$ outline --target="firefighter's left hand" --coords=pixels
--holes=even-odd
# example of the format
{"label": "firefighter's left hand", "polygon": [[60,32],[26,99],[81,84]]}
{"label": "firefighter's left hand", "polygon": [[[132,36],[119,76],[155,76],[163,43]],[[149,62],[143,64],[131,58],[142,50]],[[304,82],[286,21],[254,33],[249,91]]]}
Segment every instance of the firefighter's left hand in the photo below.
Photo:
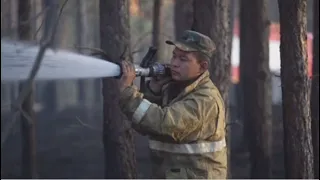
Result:
{"label": "firefighter's left hand", "polygon": [[126,88],[132,85],[134,80],[136,77],[135,69],[134,64],[128,61],[124,60],[123,62],[122,60],[122,75],[120,79],[120,92],[121,92]]}

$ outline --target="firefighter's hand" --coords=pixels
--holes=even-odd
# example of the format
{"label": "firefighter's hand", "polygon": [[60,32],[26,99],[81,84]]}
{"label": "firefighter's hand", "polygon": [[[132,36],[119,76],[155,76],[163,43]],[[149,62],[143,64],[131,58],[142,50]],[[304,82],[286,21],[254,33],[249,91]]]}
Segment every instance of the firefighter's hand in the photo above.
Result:
{"label": "firefighter's hand", "polygon": [[120,79],[120,92],[121,92],[126,88],[132,85],[135,78],[136,78],[135,69],[134,65],[131,62],[127,61],[123,60],[125,61],[122,61],[122,75]]}
{"label": "firefighter's hand", "polygon": [[163,86],[172,80],[171,77],[166,77],[162,78],[152,78],[149,83],[149,86],[150,90],[157,94],[160,93]]}

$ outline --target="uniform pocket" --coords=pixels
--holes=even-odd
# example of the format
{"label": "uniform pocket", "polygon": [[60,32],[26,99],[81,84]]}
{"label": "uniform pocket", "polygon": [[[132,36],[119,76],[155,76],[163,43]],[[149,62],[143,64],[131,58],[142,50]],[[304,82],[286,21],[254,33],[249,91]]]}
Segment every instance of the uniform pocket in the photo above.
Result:
{"label": "uniform pocket", "polygon": [[168,179],[185,179],[189,178],[187,176],[186,169],[184,168],[173,168],[166,170],[165,174],[165,178]]}
{"label": "uniform pocket", "polygon": [[208,178],[208,174],[207,171],[199,169],[193,168],[172,168],[167,170],[166,170],[165,174],[165,178],[168,179],[206,179]]}

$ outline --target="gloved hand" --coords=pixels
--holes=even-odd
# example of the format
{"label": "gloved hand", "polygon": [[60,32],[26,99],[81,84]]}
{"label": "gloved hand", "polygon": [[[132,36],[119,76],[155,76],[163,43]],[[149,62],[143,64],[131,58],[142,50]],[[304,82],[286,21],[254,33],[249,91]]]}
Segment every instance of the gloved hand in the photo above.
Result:
{"label": "gloved hand", "polygon": [[163,86],[171,81],[172,79],[172,78],[167,76],[165,77],[153,77],[149,82],[149,88],[153,93],[158,94],[160,93]]}

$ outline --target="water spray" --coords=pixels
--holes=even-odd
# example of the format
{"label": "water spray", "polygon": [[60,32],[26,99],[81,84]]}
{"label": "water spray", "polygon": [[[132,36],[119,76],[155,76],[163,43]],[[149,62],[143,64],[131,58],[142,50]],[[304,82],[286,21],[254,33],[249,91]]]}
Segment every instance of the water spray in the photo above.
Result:
{"label": "water spray", "polygon": [[[121,77],[122,72],[120,64],[114,63],[107,59],[103,59],[86,55],[83,55],[67,51],[59,50],[55,51],[51,49],[47,49],[43,58],[43,60],[39,70],[34,81],[49,80],[83,79],[109,77]],[[39,45],[31,44],[8,40],[1,40],[1,82],[8,81],[19,81],[27,79],[34,63],[38,52],[40,48]],[[168,65],[156,63],[153,57],[156,51],[156,48],[149,48],[149,51],[143,59],[140,65],[135,65],[136,76],[141,76],[144,81],[144,77],[159,76],[169,75],[170,71]]]}

